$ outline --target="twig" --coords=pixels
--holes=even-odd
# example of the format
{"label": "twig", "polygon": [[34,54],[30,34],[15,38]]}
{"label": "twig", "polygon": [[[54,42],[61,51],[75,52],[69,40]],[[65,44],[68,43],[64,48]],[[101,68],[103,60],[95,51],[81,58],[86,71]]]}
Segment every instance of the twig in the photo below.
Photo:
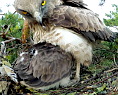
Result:
{"label": "twig", "polygon": [[100,76],[104,71],[108,69],[109,68],[106,68],[94,76],[86,80],[81,82],[83,84],[84,83],[88,83],[90,81],[99,77],[100,79]]}
{"label": "twig", "polygon": [[9,40],[4,41],[5,44],[6,42],[6,44],[10,42],[15,41],[21,42],[21,39],[12,37],[5,37]]}
{"label": "twig", "polygon": [[3,40],[1,43],[1,49],[0,56],[3,56],[6,52],[5,44]]}
{"label": "twig", "polygon": [[[117,76],[118,74],[118,72],[116,72],[116,73],[106,78],[105,78],[101,81],[96,82],[96,83],[91,84],[89,85],[94,85],[99,84],[109,79],[110,78],[114,77],[112,76]],[[89,86],[86,86],[88,85],[84,86],[80,88],[75,88],[73,89],[80,90],[85,89],[85,88]]]}
{"label": "twig", "polygon": [[0,14],[1,15],[5,15],[5,12],[4,14]]}
{"label": "twig", "polygon": [[11,24],[9,25],[8,26],[6,30],[5,34],[7,34],[9,29],[10,29]]}
{"label": "twig", "polygon": [[117,75],[118,77],[118,72],[117,72],[111,76],[108,77],[103,79],[102,81],[97,82],[92,85],[95,85],[101,83],[111,78],[112,78],[112,77]]}
{"label": "twig", "polygon": [[[1,14],[0,15],[5,15],[5,13]],[[15,14],[17,12],[15,11],[13,14]]]}
{"label": "twig", "polygon": [[13,14],[15,14],[17,12],[15,11]]}
{"label": "twig", "polygon": [[113,69],[105,71],[104,72],[106,73],[111,72],[115,70],[118,70],[118,68],[113,68]]}
{"label": "twig", "polygon": [[116,62],[116,59],[114,53],[113,56],[113,60],[115,65],[118,66]]}
{"label": "twig", "polygon": [[8,37],[7,38],[6,33],[1,33],[3,34],[0,34],[0,36],[2,36],[3,39],[7,39],[8,40],[4,41],[4,43],[8,43],[13,41],[17,41],[21,42],[21,39],[12,37]]}
{"label": "twig", "polygon": [[[116,72],[116,73],[108,77],[103,79],[102,81],[98,81],[98,82],[92,84],[88,84],[84,86],[77,88],[79,87],[75,87],[65,88],[59,89],[58,93],[65,93],[76,92],[82,90],[87,89],[87,87],[91,87],[94,85],[99,84],[109,79],[110,78],[111,78],[118,75],[118,72]],[[47,91],[49,92],[45,91],[46,92],[42,91],[39,93],[47,93],[45,92],[49,93],[48,92],[55,94],[53,95],[56,95],[57,91]],[[95,77],[90,78],[92,79],[93,78],[94,80]],[[87,80],[86,82],[88,82]],[[91,85],[92,86],[90,86],[90,85]]]}

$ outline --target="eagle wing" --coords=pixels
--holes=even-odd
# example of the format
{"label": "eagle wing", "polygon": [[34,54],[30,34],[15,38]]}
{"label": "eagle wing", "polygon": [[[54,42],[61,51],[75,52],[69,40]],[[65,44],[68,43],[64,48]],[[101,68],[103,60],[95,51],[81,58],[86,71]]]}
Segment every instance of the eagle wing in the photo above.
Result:
{"label": "eagle wing", "polygon": [[14,67],[14,68],[16,72],[23,81],[25,81],[25,83],[32,87],[41,87],[50,85],[59,81],[64,78],[68,76],[70,76],[71,69],[72,65],[72,58],[71,54],[65,52],[57,46],[54,46],[50,44],[42,43],[40,43],[35,45],[28,51],[30,52],[25,52],[21,54],[16,63]]}
{"label": "eagle wing", "polygon": [[[105,40],[109,41],[113,40],[113,35],[111,31],[107,28],[105,26],[95,13],[88,9],[83,7],[81,9],[81,6],[77,5],[76,6],[73,2],[74,5],[70,6],[66,5],[57,6],[53,11],[53,13],[50,17],[49,22],[54,24],[54,25],[63,27],[68,28],[74,30],[74,32],[81,34],[86,38],[90,40],[91,41],[95,42],[97,40]],[[79,4],[78,2],[77,4]]]}
{"label": "eagle wing", "polygon": [[64,0],[62,1],[66,4],[70,4],[72,7],[72,4],[79,6],[83,6],[83,7],[87,5],[82,1],[84,0]]}

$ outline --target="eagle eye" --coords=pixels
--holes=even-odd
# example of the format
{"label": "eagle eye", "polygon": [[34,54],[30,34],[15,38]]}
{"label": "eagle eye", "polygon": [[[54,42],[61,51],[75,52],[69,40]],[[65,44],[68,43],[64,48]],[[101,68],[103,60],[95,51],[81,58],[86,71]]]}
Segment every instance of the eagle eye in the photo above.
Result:
{"label": "eagle eye", "polygon": [[46,5],[46,1],[44,1],[46,0],[42,1],[41,5],[43,6]]}

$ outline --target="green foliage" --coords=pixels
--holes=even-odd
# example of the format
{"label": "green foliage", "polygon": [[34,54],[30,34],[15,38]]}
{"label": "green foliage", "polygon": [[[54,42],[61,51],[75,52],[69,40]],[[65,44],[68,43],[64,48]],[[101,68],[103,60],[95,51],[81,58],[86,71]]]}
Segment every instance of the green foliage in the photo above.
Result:
{"label": "green foliage", "polygon": [[18,14],[14,14],[9,12],[5,14],[0,20],[0,32],[5,32],[5,29],[3,29],[3,25],[4,27],[6,25],[10,27],[10,29],[8,31],[8,35],[18,38],[22,37],[21,36],[21,31],[23,24],[23,18]]}
{"label": "green foliage", "polygon": [[110,19],[103,19],[105,24],[108,26],[118,26],[118,5],[113,4],[112,7],[114,7],[114,11],[110,11],[110,14],[106,14],[106,16]]}
{"label": "green foliage", "polygon": [[[92,63],[90,67],[88,67],[89,72],[90,71],[91,71],[93,76],[96,76],[98,73],[103,74],[103,71],[110,69],[111,69],[110,71],[112,71],[111,67],[112,68],[116,67],[117,69],[118,65],[117,62],[118,64],[118,33],[114,42],[110,42],[102,41],[101,43],[101,47],[100,47],[96,49],[95,49],[93,53],[94,53],[93,64]],[[117,82],[116,84],[117,78],[115,76],[113,77],[110,79],[109,79],[102,84],[100,84],[102,85],[98,87],[93,90],[95,91],[90,94],[82,94],[85,95],[96,95],[100,94],[101,95],[101,94],[106,95],[107,92],[108,94],[108,90],[111,92],[110,95],[117,95],[112,92],[113,90],[114,89],[118,87]],[[109,19],[104,19],[104,23],[108,26],[112,27],[114,26],[118,26],[118,5],[113,4],[112,6],[115,8],[115,11],[110,11],[110,14],[106,14],[106,15],[108,18]],[[99,81],[104,78],[105,75],[103,75],[103,77],[97,79],[97,81]],[[107,77],[108,75],[110,76],[113,74],[109,72],[107,73]],[[112,90],[110,88],[111,86]],[[112,79],[112,83],[111,81]]]}
{"label": "green foliage", "polygon": [[93,74],[94,75],[95,75],[100,72],[106,68],[111,68],[114,63],[114,60],[117,64],[118,60],[118,51],[117,53],[118,50],[117,45],[118,47],[118,43],[116,41],[114,42],[107,42],[103,41],[101,44],[102,47],[100,48],[95,49],[93,53],[94,54],[93,59],[93,64],[90,64],[92,65],[88,68]]}
{"label": "green foliage", "polygon": [[[7,40],[7,37],[21,38],[21,30],[23,26],[23,19],[19,14],[15,14],[14,12],[14,14],[9,12],[5,14],[0,20],[0,34],[2,34],[0,35],[5,34],[6,38],[2,37],[1,35],[0,40],[0,42],[3,41]],[[13,42],[9,43],[6,45],[7,51],[7,56],[6,57],[9,61],[11,63],[16,59],[18,50],[17,44],[18,45],[14,40]],[[6,26],[8,27],[5,27]]]}
{"label": "green foliage", "polygon": [[[118,34],[117,32],[116,38],[114,42],[102,42],[102,43],[104,50],[102,50],[100,51],[104,54],[103,55],[107,61],[107,63],[113,61],[111,62],[116,61],[117,64],[118,62]],[[105,15],[110,19],[104,19],[104,23],[108,26],[112,27],[115,26],[118,26],[118,5],[114,4],[111,6],[114,7],[114,11],[110,11],[110,13]],[[117,31],[118,29],[117,27],[116,27]]]}

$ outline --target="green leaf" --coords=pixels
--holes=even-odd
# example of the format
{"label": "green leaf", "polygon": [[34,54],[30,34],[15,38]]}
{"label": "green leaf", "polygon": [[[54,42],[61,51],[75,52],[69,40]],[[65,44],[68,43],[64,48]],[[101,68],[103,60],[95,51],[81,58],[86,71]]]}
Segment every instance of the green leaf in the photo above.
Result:
{"label": "green leaf", "polygon": [[98,92],[99,92],[103,91],[106,87],[106,83],[104,83],[102,87],[97,88]]}
{"label": "green leaf", "polygon": [[68,95],[76,95],[76,92],[71,93],[67,94]]}

